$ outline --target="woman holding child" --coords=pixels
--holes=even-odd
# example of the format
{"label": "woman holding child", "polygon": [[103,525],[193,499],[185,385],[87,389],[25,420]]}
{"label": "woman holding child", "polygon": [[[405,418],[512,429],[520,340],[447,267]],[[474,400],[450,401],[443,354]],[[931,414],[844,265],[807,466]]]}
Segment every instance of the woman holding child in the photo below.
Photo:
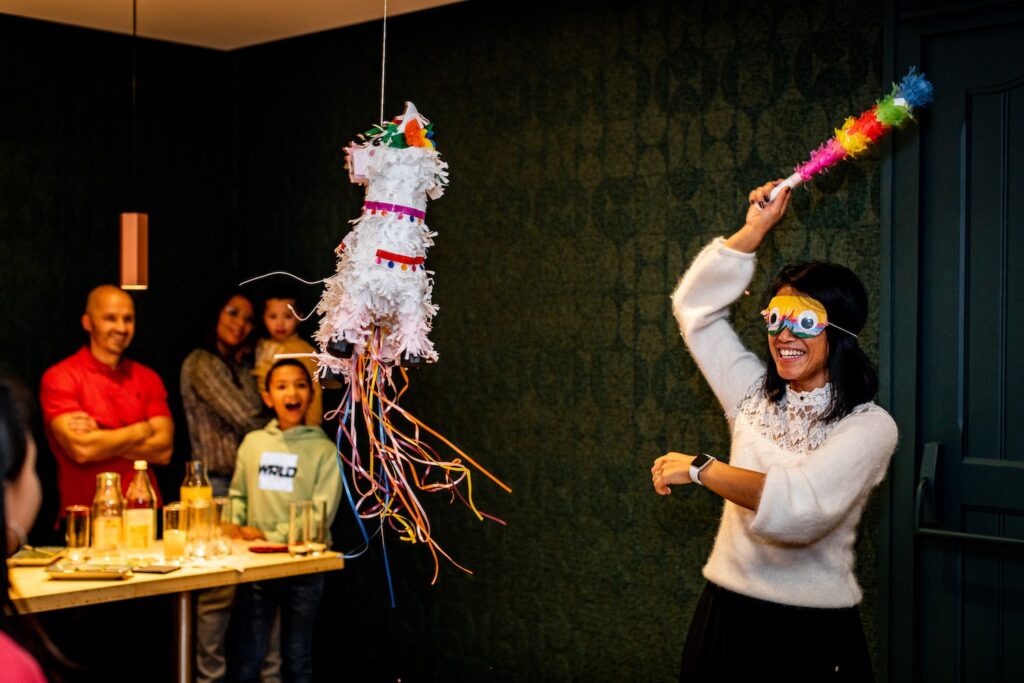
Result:
{"label": "woman holding child", "polygon": [[728,465],[712,457],[671,452],[655,460],[651,475],[656,493],[668,496],[671,485],[699,484],[725,499],[718,535],[703,573],[707,582],[695,610],[685,642],[680,681],[723,681],[785,673],[790,680],[866,681],[874,677],[858,610],[862,594],[854,573],[854,546],[859,520],[871,491],[884,477],[897,440],[897,427],[887,412],[871,401],[877,390],[877,376],[856,338],[867,318],[867,297],[862,283],[850,270],[835,264],[816,262],[786,266],[774,281],[764,310],[769,358],[767,365],[743,346],[728,320],[730,305],[746,291],[754,272],[754,252],[783,216],[790,198],[787,188],[771,203],[767,197],[778,181],[752,190],[745,225],[728,239],[716,239],[696,257],[673,295],[674,310],[687,347],[725,410],[733,439]]}
{"label": "woman holding child", "polygon": [[202,460],[206,465],[215,496],[225,496],[233,473],[237,447],[245,433],[262,426],[262,407],[249,358],[251,350],[247,344],[254,325],[253,303],[241,293],[234,293],[219,300],[215,324],[208,332],[204,345],[189,354],[181,367],[181,390],[192,448],[192,458]]}

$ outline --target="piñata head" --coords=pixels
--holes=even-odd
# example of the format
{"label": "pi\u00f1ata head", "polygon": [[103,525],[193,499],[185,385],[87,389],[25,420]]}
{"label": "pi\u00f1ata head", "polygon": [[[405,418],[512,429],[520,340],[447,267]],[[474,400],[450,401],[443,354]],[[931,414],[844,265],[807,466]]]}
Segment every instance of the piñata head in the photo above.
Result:
{"label": "pi\u00f1ata head", "polygon": [[430,231],[425,221],[427,200],[441,197],[448,182],[447,166],[433,144],[433,125],[410,102],[401,116],[362,135],[363,140],[345,149],[350,181],[367,186],[361,216],[352,221],[354,227],[339,245],[336,274],[329,279],[317,310],[322,316],[317,338],[329,374],[345,374],[350,356],[370,353],[382,363],[410,365],[437,361],[437,354],[428,336],[437,307],[431,303],[432,275],[425,267],[426,254],[436,234]]}

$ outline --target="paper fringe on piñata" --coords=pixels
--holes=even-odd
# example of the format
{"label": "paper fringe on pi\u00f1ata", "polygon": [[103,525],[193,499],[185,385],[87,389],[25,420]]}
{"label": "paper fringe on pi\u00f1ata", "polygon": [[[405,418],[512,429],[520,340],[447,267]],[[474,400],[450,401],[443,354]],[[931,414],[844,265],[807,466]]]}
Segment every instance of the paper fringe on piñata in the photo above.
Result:
{"label": "paper fringe on pi\u00f1ata", "polygon": [[[426,200],[440,198],[448,181],[447,167],[434,146],[432,126],[409,102],[403,115],[362,135],[363,141],[346,148],[350,181],[367,187],[361,216],[351,221],[354,227],[337,248],[336,274],[324,280],[326,286],[316,310],[321,316],[317,339],[318,377],[326,384],[347,385],[341,405],[324,416],[329,420],[339,417],[338,444],[339,463],[351,478],[351,489],[345,480],[345,490],[368,545],[369,539],[361,521],[375,518],[398,532],[401,540],[426,543],[436,563],[432,584],[439,575],[439,554],[468,573],[437,544],[418,492],[444,492],[463,501],[478,518],[504,522],[479,511],[473,500],[471,468],[475,468],[510,493],[509,488],[445,438],[398,405],[408,386],[407,368],[437,361],[438,355],[428,335],[437,307],[431,302],[432,272],[425,268],[426,253],[436,234],[425,224]],[[425,441],[427,433],[442,442],[451,456],[443,456]],[[360,443],[360,431],[366,433],[366,444]]]}
{"label": "paper fringe on pi\u00f1ata", "polygon": [[848,117],[840,128],[836,129],[833,137],[811,153],[809,159],[795,168],[793,174],[773,189],[770,195],[771,200],[785,187],[793,188],[819,174],[846,158],[856,156],[865,150],[893,128],[898,128],[913,118],[913,110],[932,102],[933,85],[921,74],[917,73],[916,67],[911,67],[899,84],[893,84],[891,92],[874,106],[855,117]]}

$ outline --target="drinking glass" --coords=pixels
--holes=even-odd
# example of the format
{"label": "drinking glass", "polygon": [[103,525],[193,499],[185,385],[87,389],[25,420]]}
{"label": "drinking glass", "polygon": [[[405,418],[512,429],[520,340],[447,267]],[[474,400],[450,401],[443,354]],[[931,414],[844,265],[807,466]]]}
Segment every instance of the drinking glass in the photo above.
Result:
{"label": "drinking glass", "polygon": [[163,550],[165,563],[172,564],[180,564],[186,556],[187,531],[185,509],[182,503],[175,503],[166,504],[163,509]]}
{"label": "drinking glass", "polygon": [[313,501],[295,501],[290,503],[289,508],[288,551],[291,555],[305,555],[309,553],[313,518],[312,509]]}
{"label": "drinking glass", "polygon": [[213,525],[213,507],[212,500],[207,498],[198,498],[187,501],[187,528],[188,554],[191,559],[198,560],[203,560],[211,557],[211,536]]}
{"label": "drinking glass", "polygon": [[230,555],[232,551],[230,531],[229,531],[232,518],[231,507],[231,499],[227,497],[214,497],[213,502],[213,522],[211,536],[211,557],[220,557]]}
{"label": "drinking glass", "polygon": [[74,505],[66,508],[66,555],[69,562],[74,563],[86,562],[90,556],[90,548],[91,512],[89,506],[81,505]]}
{"label": "drinking glass", "polygon": [[327,504],[326,500],[313,500],[311,503],[311,512],[310,535],[308,543],[311,556],[319,555],[325,551],[327,547],[326,541],[327,537]]}

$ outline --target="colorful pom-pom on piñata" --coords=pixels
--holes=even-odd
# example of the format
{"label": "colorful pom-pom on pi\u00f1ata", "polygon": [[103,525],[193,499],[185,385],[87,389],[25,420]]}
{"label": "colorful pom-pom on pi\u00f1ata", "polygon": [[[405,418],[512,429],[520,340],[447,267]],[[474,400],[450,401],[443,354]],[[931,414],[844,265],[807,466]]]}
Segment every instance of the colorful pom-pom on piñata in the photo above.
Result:
{"label": "colorful pom-pom on pi\u00f1ata", "polygon": [[849,117],[835,132],[835,136],[812,152],[809,159],[795,168],[795,172],[771,191],[771,200],[785,187],[793,188],[830,168],[847,157],[854,157],[863,152],[890,130],[901,126],[913,117],[913,110],[931,102],[933,87],[923,74],[918,74],[915,67],[911,67],[899,84],[893,84],[892,91],[872,108],[863,112],[859,117]]}

